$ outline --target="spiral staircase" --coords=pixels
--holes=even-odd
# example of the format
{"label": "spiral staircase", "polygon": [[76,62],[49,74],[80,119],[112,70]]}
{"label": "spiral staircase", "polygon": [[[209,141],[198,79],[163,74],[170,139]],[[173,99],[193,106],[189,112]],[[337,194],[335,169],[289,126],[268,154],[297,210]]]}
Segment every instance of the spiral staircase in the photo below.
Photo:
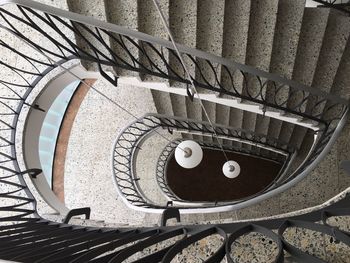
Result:
{"label": "spiral staircase", "polygon": [[[110,0],[100,1],[41,1],[5,0],[0,2],[1,89],[0,208],[0,259],[18,262],[348,262],[350,252],[349,221],[349,152],[348,97],[350,93],[350,23],[348,1],[241,0],[199,1],[135,1]],[[130,217],[128,224],[103,222],[103,212],[100,218],[89,217],[95,208],[73,206],[72,210],[51,190],[37,156],[41,125],[53,101],[66,86],[76,80],[90,89],[88,94],[93,93],[116,107],[106,121],[124,113],[126,121],[121,118],[112,153],[112,175],[118,200],[126,206],[120,213],[132,216],[135,210],[143,219],[136,225]],[[282,168],[277,177],[266,187],[253,195],[232,201],[192,202],[181,199],[173,192],[166,179],[167,162],[178,144],[185,139],[196,140],[204,148],[250,155],[280,163]],[[135,115],[120,105],[138,97],[138,109],[142,114]],[[162,137],[166,139],[154,159],[143,148],[154,148]],[[177,44],[172,43],[160,15],[161,11]],[[83,115],[83,121],[100,121],[93,113],[99,109],[92,109],[91,115]],[[117,99],[118,89],[124,89],[124,97]],[[46,215],[46,207],[55,210],[56,214]],[[309,7],[310,2],[317,2],[318,7]],[[157,112],[142,112],[153,107]],[[78,188],[72,197],[80,197]],[[100,79],[92,85],[90,79]],[[78,132],[77,136],[84,137],[84,133]],[[150,102],[145,94],[150,94]]]}

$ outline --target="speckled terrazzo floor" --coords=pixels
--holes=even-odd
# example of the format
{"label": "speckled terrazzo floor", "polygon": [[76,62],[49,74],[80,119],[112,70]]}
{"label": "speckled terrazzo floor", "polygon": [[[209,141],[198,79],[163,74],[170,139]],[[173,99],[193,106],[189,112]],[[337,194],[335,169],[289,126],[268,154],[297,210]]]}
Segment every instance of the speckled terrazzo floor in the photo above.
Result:
{"label": "speckled terrazzo floor", "polygon": [[[135,119],[102,97],[91,89],[90,89],[81,105],[72,128],[67,151],[67,157],[65,167],[65,197],[66,205],[71,208],[89,206],[92,210],[91,218],[104,220],[108,222],[117,222],[122,223],[137,224],[142,221],[144,214],[127,208],[117,194],[112,177],[111,156],[113,143],[120,131],[131,122]],[[129,86],[120,86],[117,88],[110,84],[105,80],[98,80],[94,85],[95,88],[101,91],[109,97],[130,111],[135,115],[140,117],[147,112],[154,112],[155,110],[151,95],[149,90],[137,89]]]}

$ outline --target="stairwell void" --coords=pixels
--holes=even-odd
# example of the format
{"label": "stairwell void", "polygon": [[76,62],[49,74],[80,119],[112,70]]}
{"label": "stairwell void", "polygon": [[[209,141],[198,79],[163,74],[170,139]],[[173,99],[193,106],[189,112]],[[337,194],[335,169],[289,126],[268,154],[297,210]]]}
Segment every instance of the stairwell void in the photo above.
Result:
{"label": "stairwell void", "polygon": [[204,149],[203,160],[198,166],[192,169],[187,169],[183,168],[177,164],[174,155],[168,162],[165,175],[170,189],[180,198],[187,201],[204,201],[208,202],[236,200],[245,198],[258,193],[266,188],[276,179],[282,167],[282,165],[277,162],[270,161],[270,160],[237,153],[227,153],[230,160],[235,160],[240,164],[241,172],[237,178],[231,179],[222,175],[222,166],[225,162],[225,158],[219,150],[214,150],[210,149]]}

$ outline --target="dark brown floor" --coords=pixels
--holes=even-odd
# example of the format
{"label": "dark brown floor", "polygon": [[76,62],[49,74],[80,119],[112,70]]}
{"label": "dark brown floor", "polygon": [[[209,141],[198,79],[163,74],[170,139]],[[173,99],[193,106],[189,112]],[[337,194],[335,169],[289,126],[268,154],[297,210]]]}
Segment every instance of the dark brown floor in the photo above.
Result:
{"label": "dark brown floor", "polygon": [[277,175],[281,167],[281,165],[271,161],[234,153],[227,152],[228,160],[233,160],[239,163],[241,168],[241,172],[239,176],[234,179],[229,179],[224,176],[222,172],[222,167],[225,162],[223,153],[215,150],[203,149],[203,159],[199,165],[192,169],[186,169],[179,166],[176,162],[174,156],[169,161],[167,171],[167,180],[170,187],[175,194],[183,200],[194,201],[226,201],[238,199],[252,195],[264,189]]}

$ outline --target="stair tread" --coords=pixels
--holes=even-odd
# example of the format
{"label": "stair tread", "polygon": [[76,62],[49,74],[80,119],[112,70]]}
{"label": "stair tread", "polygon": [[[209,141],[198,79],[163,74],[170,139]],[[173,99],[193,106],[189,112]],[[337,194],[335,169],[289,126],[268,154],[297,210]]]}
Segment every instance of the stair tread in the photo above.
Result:
{"label": "stair tread", "polygon": [[[70,11],[91,17],[103,21],[107,21],[105,11],[105,6],[103,0],[94,1],[93,8],[91,6],[92,2],[81,0],[67,0],[68,6]],[[88,41],[90,43],[105,55],[110,57],[109,53],[103,45],[94,37],[81,28],[79,27],[81,34],[84,36],[82,37],[76,34],[76,41],[78,46],[83,50],[91,55],[96,56],[93,50],[87,42]],[[89,70],[97,71],[97,66],[95,63],[84,61],[82,61],[82,65]],[[109,45],[109,40],[107,36],[103,36],[105,42]],[[88,26],[87,27],[94,31],[92,27]],[[84,40],[85,37],[87,41]]]}
{"label": "stair tread", "polygon": [[349,92],[350,84],[350,73],[349,75],[350,69],[350,39],[348,39],[347,44],[347,45],[343,54],[336,74],[335,77],[331,91],[332,94],[338,95],[344,98],[349,99],[350,97],[350,90]]}
{"label": "stair tread", "polygon": [[[224,57],[240,63],[244,63],[246,57],[250,16],[251,1],[243,0],[239,0],[235,1],[225,1],[224,27],[224,31],[222,47],[222,57]],[[216,122],[220,124],[233,126],[234,127],[241,127],[242,123],[243,111],[225,106],[217,104],[216,109]],[[238,92],[242,92],[243,77],[239,72],[233,73],[233,84]],[[222,73],[220,79],[223,86],[227,89],[232,86],[231,80],[227,74]],[[232,141],[225,141],[225,143],[232,145]]]}
{"label": "stair tread", "polygon": [[[225,1],[223,0],[214,1],[208,0],[203,0],[199,1],[198,0],[197,17],[196,48],[200,50],[220,56],[221,56],[222,52],[222,47],[224,24]],[[198,65],[195,70],[195,77],[198,82],[203,83],[209,82],[211,86],[217,86],[216,77],[220,77],[220,68],[215,69],[217,76],[216,76],[211,67],[203,60],[197,59]],[[197,90],[202,93],[213,93],[215,92],[207,90],[199,87]],[[203,76],[205,79],[204,81]]]}
{"label": "stair tread", "polygon": [[[196,46],[197,13],[197,1],[192,1],[181,0],[177,1],[170,1],[169,10],[169,22],[171,31],[176,42],[187,46],[195,48]],[[186,101],[189,99],[185,96],[175,94],[171,94],[170,97],[175,117],[176,116],[187,118]],[[180,62],[173,55],[169,55],[169,63],[172,69],[174,69],[180,76],[187,77]],[[194,64],[187,57],[183,57],[185,63],[190,74],[194,76],[195,72]],[[186,84],[170,80],[170,86],[184,89],[188,88]],[[192,136],[187,134],[182,136],[185,138],[192,138]]]}
{"label": "stair tread", "polygon": [[[162,22],[160,15],[157,10],[152,1],[137,1],[138,23],[138,27],[139,31],[140,31],[153,36],[165,39],[168,39],[168,33]],[[173,105],[170,94],[164,91],[152,90],[152,94],[156,108],[158,113],[163,114],[170,115],[174,115]],[[169,22],[170,7],[169,0],[159,0],[161,10],[165,16],[165,19]],[[141,74],[141,79],[145,81],[158,82],[163,82],[169,85],[169,81],[161,78],[143,74]],[[147,49],[148,53],[147,53],[155,63],[163,64],[158,56],[153,52],[149,49]],[[144,55],[140,54],[140,58],[141,62],[145,65],[149,65],[147,57]],[[169,60],[169,54],[165,49],[164,56],[167,61]],[[161,70],[167,72],[167,68],[161,68]]]}
{"label": "stair tread", "polygon": [[158,113],[161,114],[169,115],[173,116],[174,115],[173,106],[172,106],[170,94],[166,92],[152,89],[151,91],[154,103]]}
{"label": "stair tread", "polygon": [[[266,0],[262,1],[252,1],[251,3],[250,20],[248,34],[247,51],[245,64],[255,67],[262,70],[268,71],[269,69],[273,46],[273,42],[277,18],[277,15],[279,0]],[[249,87],[249,92],[245,87],[244,92],[246,94],[250,94],[253,96],[264,96],[264,91],[260,94],[260,84],[253,78],[248,76],[247,83],[247,87]],[[255,130],[255,127],[258,115],[245,112],[244,111],[242,127],[249,130]],[[250,149],[250,145],[244,148]]]}
{"label": "stair tread", "polygon": [[[137,0],[131,0],[127,1],[121,0],[110,0],[105,2],[105,9],[107,22],[115,24],[121,26],[126,27],[133,30],[138,30],[138,9]],[[115,41],[111,41],[111,48],[116,55],[121,58],[132,64],[131,60],[127,54],[120,45],[118,45]],[[115,68],[114,71],[117,76],[137,76],[137,73],[133,73],[127,70],[120,68]],[[133,45],[127,41],[123,42],[131,52],[133,54],[138,58],[137,48]]]}
{"label": "stair tread", "polygon": [[[326,92],[330,92],[335,77],[340,64],[341,58],[344,52],[350,33],[350,19],[338,13],[331,10],[329,15],[328,22],[322,45],[317,63],[317,65],[312,83],[312,86],[318,89]],[[316,101],[312,100],[309,100],[306,106],[307,112],[314,112],[314,114],[320,113],[323,111],[325,104],[318,105],[315,109]]]}
{"label": "stair tread", "polygon": [[338,12],[330,12],[330,14],[319,57],[313,81],[312,86],[327,92],[329,92],[331,87],[340,62],[348,40],[350,33],[350,18],[339,15]]}
{"label": "stair tread", "polygon": [[[306,8],[304,12],[298,47],[293,73],[293,78],[294,80],[306,85],[311,85],[314,73],[316,69],[317,62],[320,52],[323,40],[327,25],[329,13],[330,13],[329,9],[323,8]],[[310,41],[311,38],[314,41]]]}
{"label": "stair tread", "polygon": [[[149,35],[168,40],[169,39],[167,30],[164,25],[161,18],[159,13],[152,1],[138,1],[138,30]],[[159,69],[167,73],[167,69],[161,59],[151,48],[144,46],[144,48],[147,54],[156,65],[161,65]],[[165,17],[166,21],[169,22],[169,0],[159,0],[160,8]],[[141,74],[141,79],[145,81],[162,82],[168,83],[168,80],[163,78],[158,77],[145,74]],[[141,53],[140,58],[141,63],[148,68],[151,69],[151,66],[149,62],[147,57]],[[163,54],[165,60],[169,62],[169,55],[166,49]]]}
{"label": "stair tread", "polygon": [[[196,40],[197,20],[197,0],[193,1],[180,0],[176,1],[170,1],[169,6],[169,23],[170,29],[174,38],[175,42],[189,47],[196,48],[197,38]],[[183,77],[188,78],[179,60],[174,56],[170,53],[169,60],[170,67],[176,71],[176,73]],[[194,76],[195,72],[195,67],[193,62],[185,56],[183,56],[183,59],[186,64],[186,66],[192,76]],[[173,87],[186,88],[186,84],[185,84],[170,80],[170,85]]]}
{"label": "stair tread", "polygon": [[[316,70],[318,58],[320,54],[324,36],[326,31],[330,10],[326,8],[305,8],[301,28],[297,51],[292,75],[292,79],[306,85],[311,85]],[[293,141],[291,138],[293,133],[297,134],[300,131],[305,131],[302,127],[288,123],[283,123],[279,133],[279,139],[284,138],[288,141]],[[300,93],[289,99],[288,105],[292,107],[301,99],[302,94]],[[310,41],[311,38],[314,41]],[[294,129],[298,129],[295,132]],[[304,106],[305,109],[306,104]]]}
{"label": "stair tread", "polygon": [[[270,67],[270,72],[275,73],[290,79],[292,75],[297,52],[300,33],[305,5],[305,0],[292,1],[286,0],[280,0],[278,8],[278,14],[276,24],[272,53]],[[266,100],[280,104],[287,100],[289,93],[289,89],[287,88],[276,91],[270,86],[268,86]],[[269,137],[277,138],[282,126],[282,121],[277,121],[271,118],[269,127],[267,133]]]}

